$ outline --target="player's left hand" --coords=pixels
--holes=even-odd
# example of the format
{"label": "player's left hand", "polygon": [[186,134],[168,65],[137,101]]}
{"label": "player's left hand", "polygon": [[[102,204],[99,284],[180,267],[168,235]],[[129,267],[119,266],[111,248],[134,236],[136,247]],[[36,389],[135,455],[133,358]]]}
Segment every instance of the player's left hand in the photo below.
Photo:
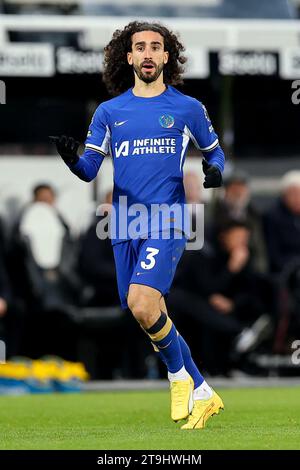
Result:
{"label": "player's left hand", "polygon": [[203,171],[205,175],[204,183],[203,184],[204,188],[213,188],[220,187],[222,184],[222,176],[221,172],[216,166],[212,165],[210,165],[204,158],[202,161]]}

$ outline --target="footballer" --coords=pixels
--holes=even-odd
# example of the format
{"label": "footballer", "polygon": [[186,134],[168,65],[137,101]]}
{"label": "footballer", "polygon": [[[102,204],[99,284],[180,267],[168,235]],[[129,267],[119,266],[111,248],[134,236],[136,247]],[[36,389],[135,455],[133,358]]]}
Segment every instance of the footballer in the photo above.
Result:
{"label": "footballer", "polygon": [[[203,154],[204,188],[221,187],[224,164],[224,155],[204,105],[194,98],[181,93],[173,86],[182,83],[183,65],[187,60],[183,55],[184,48],[175,34],[161,24],[135,21],[130,23],[122,30],[116,30],[104,51],[104,81],[113,98],[100,104],[95,112],[88,131],[83,155],[78,155],[79,143],[71,137],[62,136],[53,138],[58,152],[72,172],[87,183],[95,178],[105,157],[109,156],[113,159],[114,177],[113,206],[117,219],[125,199],[128,210],[125,226],[116,224],[112,239],[119,294],[122,308],[128,308],[149,338],[156,352],[167,367],[171,397],[171,417],[174,421],[187,420],[180,429],[202,429],[210,417],[224,407],[222,400],[204,379],[193,360],[188,344],[178,332],[167,311],[165,297],[169,292],[178,262],[185,248],[188,237],[187,230],[177,213],[173,218],[167,210],[154,224],[152,206],[161,204],[169,208],[178,207],[184,210],[185,198],[183,182],[183,168],[188,144],[191,139]],[[132,217],[131,207],[137,204],[149,210],[143,222],[137,237],[131,235],[129,228]],[[169,231],[167,238],[164,233],[167,227]]]}

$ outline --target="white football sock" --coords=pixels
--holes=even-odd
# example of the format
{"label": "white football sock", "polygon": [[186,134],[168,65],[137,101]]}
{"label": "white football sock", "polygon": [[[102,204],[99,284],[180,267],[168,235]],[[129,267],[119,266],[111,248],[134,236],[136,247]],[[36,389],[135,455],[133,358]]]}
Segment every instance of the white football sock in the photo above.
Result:
{"label": "white football sock", "polygon": [[194,400],[206,400],[212,397],[213,393],[213,391],[206,381],[204,381],[200,386],[195,389],[194,388],[193,396]]}
{"label": "white football sock", "polygon": [[168,372],[168,378],[170,382],[183,380],[187,380],[189,377],[189,375],[184,366],[181,369],[175,373]]}

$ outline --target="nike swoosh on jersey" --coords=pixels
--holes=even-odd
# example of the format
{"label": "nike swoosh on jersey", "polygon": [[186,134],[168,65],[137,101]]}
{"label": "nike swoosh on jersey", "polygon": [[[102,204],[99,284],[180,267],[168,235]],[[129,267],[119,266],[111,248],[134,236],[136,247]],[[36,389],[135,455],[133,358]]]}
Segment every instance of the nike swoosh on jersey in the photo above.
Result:
{"label": "nike swoosh on jersey", "polygon": [[115,121],[114,126],[117,127],[122,125],[128,121],[129,120],[124,120],[126,121]]}

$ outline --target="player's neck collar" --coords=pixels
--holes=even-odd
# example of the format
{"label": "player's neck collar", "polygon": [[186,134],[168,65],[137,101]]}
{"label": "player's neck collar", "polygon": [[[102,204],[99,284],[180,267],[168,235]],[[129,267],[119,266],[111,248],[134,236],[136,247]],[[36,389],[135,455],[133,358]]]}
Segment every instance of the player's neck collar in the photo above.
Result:
{"label": "player's neck collar", "polygon": [[138,96],[133,93],[133,88],[135,87],[132,87],[128,90],[133,97],[137,99],[146,100],[152,100],[159,99],[166,94],[169,90],[168,84],[167,86],[165,83],[165,88],[163,92],[158,95],[152,96],[153,97],[148,97]]}

